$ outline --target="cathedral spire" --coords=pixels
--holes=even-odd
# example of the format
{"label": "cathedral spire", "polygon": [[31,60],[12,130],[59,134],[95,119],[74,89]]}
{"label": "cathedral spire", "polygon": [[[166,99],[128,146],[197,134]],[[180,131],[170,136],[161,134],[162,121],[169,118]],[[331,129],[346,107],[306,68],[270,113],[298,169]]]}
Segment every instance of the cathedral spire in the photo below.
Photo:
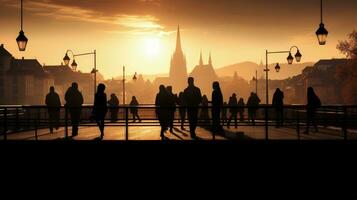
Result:
{"label": "cathedral spire", "polygon": [[202,66],[203,64],[202,52],[202,48],[200,52],[200,56],[199,65]]}
{"label": "cathedral spire", "polygon": [[211,51],[209,54],[209,59],[208,64],[212,66]]}
{"label": "cathedral spire", "polygon": [[176,46],[176,50],[174,51],[178,52],[182,52],[181,44],[180,29],[179,25],[178,24],[177,33],[177,37]]}

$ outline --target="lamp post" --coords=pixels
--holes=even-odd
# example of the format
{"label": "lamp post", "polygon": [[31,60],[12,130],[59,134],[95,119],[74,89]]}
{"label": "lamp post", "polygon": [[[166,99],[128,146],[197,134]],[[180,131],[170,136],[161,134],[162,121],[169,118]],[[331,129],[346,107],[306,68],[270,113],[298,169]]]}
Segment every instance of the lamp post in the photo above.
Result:
{"label": "lamp post", "polygon": [[254,78],[253,76],[253,81],[255,81],[255,92],[257,95],[258,87],[258,82],[257,71],[256,69],[255,76]]}
{"label": "lamp post", "polygon": [[[125,105],[125,95],[126,97],[125,92],[125,80],[126,82],[125,75],[125,66],[123,66],[123,76],[122,80],[123,88],[123,105]],[[136,74],[137,76],[137,74],[136,71],[132,79],[134,81],[138,80],[137,79]]]}
{"label": "lamp post", "polygon": [[26,49],[27,44],[28,40],[28,39],[25,35],[23,29],[23,0],[20,1],[21,3],[20,7],[21,11],[21,29],[17,38],[16,39],[18,45],[19,51],[25,51]]}
{"label": "lamp post", "polygon": [[[292,46],[289,51],[280,51],[268,52],[270,51],[266,50],[266,67],[264,70],[266,74],[266,103],[268,106],[269,102],[269,95],[268,80],[269,82],[268,76],[268,72],[270,71],[268,67],[268,55],[273,54],[289,53],[287,60],[288,64],[292,64],[294,59],[294,58],[291,53],[292,49],[295,48],[297,49],[297,51],[295,55],[295,58],[297,62],[300,62],[301,60],[302,55],[301,54],[298,47],[296,46]],[[279,72],[281,67],[280,66],[278,62],[277,65],[275,67],[276,72]]]}
{"label": "lamp post", "polygon": [[316,35],[318,39],[318,41],[320,45],[324,45],[326,44],[326,40],[328,33],[329,32],[325,29],[323,21],[323,4],[322,0],[320,2],[320,15],[321,21],[319,27],[316,32]]}
{"label": "lamp post", "polygon": [[96,92],[96,86],[97,84],[96,75],[98,71],[96,67],[96,50],[95,50],[92,52],[85,53],[79,54],[73,54],[75,53],[71,50],[67,50],[65,55],[63,59],[64,63],[68,66],[70,61],[70,56],[69,58],[68,53],[71,53],[73,57],[73,61],[71,65],[72,68],[75,72],[78,66],[75,60],[75,57],[83,56],[88,55],[93,55],[94,59],[94,67],[91,72],[93,75],[94,73],[94,95]]}

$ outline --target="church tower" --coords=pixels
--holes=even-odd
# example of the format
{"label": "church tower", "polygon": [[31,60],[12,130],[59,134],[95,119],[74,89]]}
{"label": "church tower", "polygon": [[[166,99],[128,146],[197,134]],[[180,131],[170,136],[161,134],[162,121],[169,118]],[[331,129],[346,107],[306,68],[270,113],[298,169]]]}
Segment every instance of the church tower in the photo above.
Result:
{"label": "church tower", "polygon": [[177,31],[176,46],[175,51],[172,56],[170,66],[170,70],[169,74],[170,84],[172,85],[174,92],[178,92],[183,90],[187,85],[187,75],[186,58],[182,50],[181,42],[180,29],[178,25]]}

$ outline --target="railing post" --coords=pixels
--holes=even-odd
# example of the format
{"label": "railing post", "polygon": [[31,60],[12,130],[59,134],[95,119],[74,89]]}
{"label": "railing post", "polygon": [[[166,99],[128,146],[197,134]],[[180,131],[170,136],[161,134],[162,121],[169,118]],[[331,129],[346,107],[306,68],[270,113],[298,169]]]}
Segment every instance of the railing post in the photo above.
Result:
{"label": "railing post", "polygon": [[343,106],[343,127],[342,127],[344,139],[345,140],[349,139],[347,137],[347,121],[346,123],[347,117],[347,110],[346,106]]}
{"label": "railing post", "polygon": [[298,140],[300,140],[300,119],[299,114],[300,116],[299,109],[300,108],[297,108],[297,112],[295,113],[297,113],[296,118],[297,116],[297,132]]}
{"label": "railing post", "polygon": [[65,106],[65,139],[69,138],[68,137],[68,108],[69,107]]}
{"label": "railing post", "polygon": [[125,140],[128,141],[128,108],[129,107],[125,106]]}
{"label": "railing post", "polygon": [[268,132],[268,105],[266,105],[265,110],[265,138],[268,142],[269,139]]}
{"label": "railing post", "polygon": [[4,127],[4,134],[3,132],[4,136],[4,140],[7,140],[7,109],[5,106],[4,111],[4,122],[3,127],[4,125],[3,129]]}

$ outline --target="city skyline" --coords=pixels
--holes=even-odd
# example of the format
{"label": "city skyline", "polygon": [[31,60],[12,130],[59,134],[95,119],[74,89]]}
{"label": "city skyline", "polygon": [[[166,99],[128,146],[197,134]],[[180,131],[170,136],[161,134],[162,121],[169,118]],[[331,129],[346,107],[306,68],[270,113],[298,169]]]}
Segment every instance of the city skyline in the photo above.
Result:
{"label": "city skyline", "polygon": [[[330,32],[326,46],[319,46],[314,33],[319,23],[319,1],[310,1],[288,2],[277,0],[267,5],[262,1],[257,0],[249,2],[243,1],[178,1],[163,0],[147,1],[95,1],[77,2],[54,0],[49,1],[35,0],[24,1],[24,30],[29,40],[26,52],[19,52],[15,41],[19,28],[19,1],[1,0],[4,6],[0,8],[0,25],[7,28],[2,30],[1,41],[15,57],[36,58],[43,64],[50,65],[60,64],[66,50],[71,49],[78,53],[90,51],[96,49],[98,53],[98,69],[107,79],[121,75],[121,66],[126,65],[128,74],[140,73],[145,74],[169,73],[171,55],[175,48],[176,32],[177,24],[181,26],[182,48],[185,53],[187,62],[187,71],[191,72],[197,63],[202,48],[204,61],[208,61],[208,53],[212,51],[213,65],[217,68],[240,62],[251,61],[258,63],[264,59],[265,49],[272,50],[286,50],[292,45],[298,45],[302,52],[303,56],[302,62],[316,62],[321,59],[341,58],[345,57],[336,49],[338,40],[343,40],[355,27],[357,14],[353,12],[356,2],[349,0],[338,2],[326,1],[324,8],[324,19],[326,27]],[[93,65],[91,59],[79,58],[77,62],[79,71],[89,72]],[[285,62],[285,56],[275,56],[270,62]]]}

